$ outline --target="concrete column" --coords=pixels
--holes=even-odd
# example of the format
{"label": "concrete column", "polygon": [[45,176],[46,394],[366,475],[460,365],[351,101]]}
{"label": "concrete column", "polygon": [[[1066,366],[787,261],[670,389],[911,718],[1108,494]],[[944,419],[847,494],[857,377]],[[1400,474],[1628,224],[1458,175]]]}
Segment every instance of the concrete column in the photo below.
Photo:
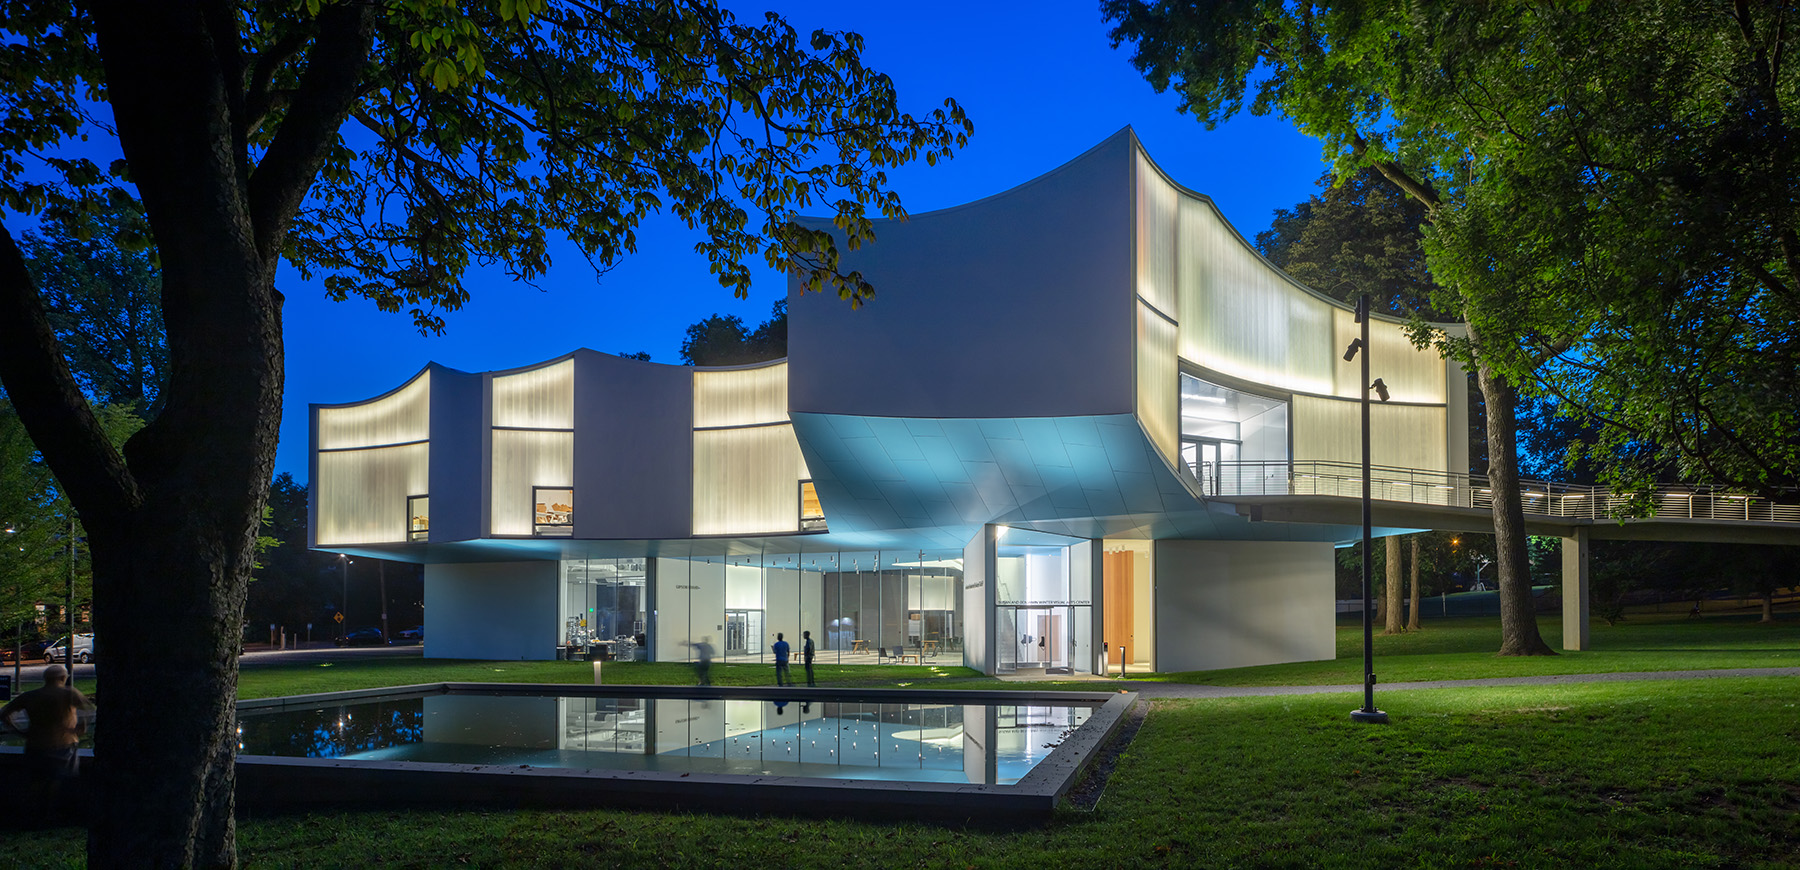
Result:
{"label": "concrete column", "polygon": [[1091,672],[1099,661],[1099,672],[1104,676],[1106,658],[1103,654],[1102,643],[1115,643],[1113,639],[1105,638],[1104,604],[1105,592],[1104,575],[1105,567],[1104,538],[1093,538],[1088,541],[1090,592],[1090,651],[1088,667]]}
{"label": "concrete column", "polygon": [[1589,554],[1589,532],[1586,526],[1577,526],[1572,536],[1562,538],[1562,579],[1563,649],[1569,651],[1587,650],[1589,645],[1590,589]]}

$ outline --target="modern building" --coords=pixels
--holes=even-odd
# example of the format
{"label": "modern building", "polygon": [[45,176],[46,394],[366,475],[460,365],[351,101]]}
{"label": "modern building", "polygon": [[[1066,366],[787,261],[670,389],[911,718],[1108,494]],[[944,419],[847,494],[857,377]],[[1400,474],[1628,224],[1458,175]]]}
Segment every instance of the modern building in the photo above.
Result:
{"label": "modern building", "polygon": [[[1297,494],[1317,470],[1359,461],[1360,365],[1342,359],[1358,328],[1350,308],[1298,283],[1261,258],[1207,199],[1166,177],[1127,128],[1050,174],[977,202],[876,225],[877,241],[846,257],[879,292],[858,310],[826,294],[790,293],[789,358],[752,367],[696,368],[652,364],[584,350],[518,369],[472,374],[432,364],[392,392],[360,403],[312,406],[313,547],[424,564],[428,656],[512,659],[587,654],[598,644],[657,660],[689,660],[704,642],[724,661],[767,660],[777,631],[794,644],[809,630],[824,661],[875,662],[897,656],[1003,673],[1035,668],[1197,670],[1334,657],[1334,548],[1361,536],[1350,523],[1269,521],[1239,497]],[[1369,351],[1391,397],[1373,408],[1374,461],[1389,481],[1445,480],[1468,469],[1465,378],[1459,367],[1411,345],[1398,322],[1376,316]]]}

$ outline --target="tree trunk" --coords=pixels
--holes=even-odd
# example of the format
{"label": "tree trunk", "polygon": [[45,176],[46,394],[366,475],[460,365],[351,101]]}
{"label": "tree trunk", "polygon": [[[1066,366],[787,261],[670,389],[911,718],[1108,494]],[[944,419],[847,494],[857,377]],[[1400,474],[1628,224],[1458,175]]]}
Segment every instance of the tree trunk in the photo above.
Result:
{"label": "tree trunk", "polygon": [[1399,536],[1389,535],[1385,539],[1384,622],[1384,635],[1395,635],[1403,632],[1402,597],[1402,560]]}
{"label": "tree trunk", "polygon": [[1408,631],[1417,631],[1421,629],[1420,550],[1420,535],[1410,535],[1410,594],[1408,624]]}
{"label": "tree trunk", "polygon": [[1476,370],[1486,409],[1489,468],[1501,618],[1501,655],[1556,655],[1542,639],[1536,622],[1517,465],[1516,422],[1515,415],[1516,393],[1504,377],[1486,365],[1478,364]]}
{"label": "tree trunk", "polygon": [[1765,623],[1770,623],[1774,622],[1773,606],[1773,591],[1766,591],[1762,597],[1762,617],[1760,622]]}

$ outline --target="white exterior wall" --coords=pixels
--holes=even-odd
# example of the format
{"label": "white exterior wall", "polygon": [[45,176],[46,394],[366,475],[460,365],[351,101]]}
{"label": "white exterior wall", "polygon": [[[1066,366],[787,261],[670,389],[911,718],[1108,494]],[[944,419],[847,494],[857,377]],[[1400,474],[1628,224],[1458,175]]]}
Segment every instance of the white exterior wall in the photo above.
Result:
{"label": "white exterior wall", "polygon": [[553,660],[559,635],[559,561],[525,561],[503,563],[473,563],[426,565],[424,585],[424,611],[429,628],[423,654],[429,658],[458,658],[504,660]]}
{"label": "white exterior wall", "polygon": [[1155,543],[1156,668],[1164,672],[1207,670],[1335,658],[1333,561],[1331,545],[1324,543],[1199,541],[1165,540]]}

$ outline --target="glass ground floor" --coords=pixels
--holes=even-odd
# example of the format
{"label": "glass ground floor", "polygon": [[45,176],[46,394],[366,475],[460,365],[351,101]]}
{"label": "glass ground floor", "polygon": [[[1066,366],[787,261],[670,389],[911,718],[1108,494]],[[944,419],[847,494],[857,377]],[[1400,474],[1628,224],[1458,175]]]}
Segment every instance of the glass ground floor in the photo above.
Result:
{"label": "glass ground floor", "polygon": [[993,552],[992,597],[966,583],[965,550],[854,550],[744,555],[669,555],[563,560],[558,563],[558,615],[554,643],[558,658],[694,662],[705,647],[714,661],[772,663],[777,637],[789,642],[796,667],[809,633],[819,663],[963,665],[969,642],[993,644],[975,658],[991,663],[991,672],[1088,673],[1127,666],[1148,669],[1153,647],[1149,541],[1105,541],[1101,564],[1090,563],[1087,548],[1095,543],[1034,535],[1026,542],[999,541]]}

